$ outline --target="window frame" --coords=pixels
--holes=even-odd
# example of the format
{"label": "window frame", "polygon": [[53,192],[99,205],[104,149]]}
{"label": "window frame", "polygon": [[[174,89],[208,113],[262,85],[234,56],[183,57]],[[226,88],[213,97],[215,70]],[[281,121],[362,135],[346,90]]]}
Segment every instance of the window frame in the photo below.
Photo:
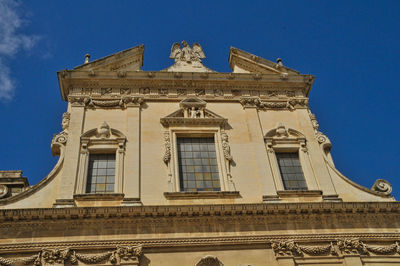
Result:
{"label": "window frame", "polygon": [[[310,156],[309,155],[305,136],[301,133],[291,128],[287,129],[284,125],[280,124],[278,127],[271,130],[266,134],[264,138],[266,146],[268,159],[271,166],[272,173],[278,195],[280,191],[296,192],[313,191],[320,190],[312,165]],[[286,190],[283,183],[283,180],[276,155],[276,153],[292,153],[297,151],[299,158],[299,160],[306,184],[308,190]]]}
{"label": "window frame", "polygon": [[175,127],[170,127],[169,131],[171,138],[171,175],[170,182],[173,183],[169,187],[169,192],[173,192],[192,193],[192,192],[181,191],[180,186],[179,166],[177,141],[179,137],[214,137],[214,142],[217,160],[219,177],[220,187],[220,191],[199,191],[193,193],[216,193],[227,191],[234,191],[229,184],[228,175],[225,160],[223,153],[223,149],[221,139],[221,129],[218,127],[212,127],[193,129],[187,129]]}
{"label": "window frame", "polygon": [[[75,195],[90,195],[113,194],[122,193],[123,191],[124,166],[126,138],[120,131],[109,128],[109,135],[106,137],[99,137],[98,130],[100,129],[92,129],[81,135],[81,141],[76,186],[75,191]],[[115,173],[114,192],[92,193],[87,193],[86,190],[88,174],[89,160],[90,154],[110,154],[115,152]]]}
{"label": "window frame", "polygon": [[[279,171],[282,182],[282,184],[285,190],[290,191],[305,191],[309,190],[308,187],[306,179],[304,174],[304,170],[300,160],[299,152],[298,150],[296,151],[275,151],[275,158],[276,156]],[[283,174],[281,170],[281,165],[279,164],[279,160],[277,154],[296,154],[300,165],[301,173],[305,183],[306,188],[304,189],[289,189],[285,187],[285,184]]]}
{"label": "window frame", "polygon": [[[109,193],[113,193],[115,192],[116,174],[116,154],[114,153],[89,153],[88,164],[88,169],[87,173],[85,190],[85,194],[96,194]],[[93,162],[97,161],[97,165],[99,162],[97,158],[97,160],[92,158],[92,156],[97,156],[95,155],[101,156],[108,155],[106,156],[113,155],[114,167],[113,166],[114,173],[112,176],[114,180],[113,181],[112,186],[113,184],[113,190],[108,192],[106,187],[104,191],[94,192],[93,193],[91,188],[90,188],[93,184],[97,185],[98,184],[103,184],[106,186],[111,183],[104,182],[100,183],[96,180],[96,182],[93,182],[93,177],[99,178],[99,175],[93,175],[93,172],[91,176],[90,175],[90,163],[93,159]],[[92,167],[92,169],[97,169],[97,170],[105,168],[102,168],[96,167],[96,168]],[[89,175],[91,178],[91,183],[89,183]],[[107,167],[106,167],[105,170],[112,169]],[[109,175],[106,175],[108,180]],[[108,162],[108,157],[107,160]],[[89,190],[90,192],[87,191]]]}

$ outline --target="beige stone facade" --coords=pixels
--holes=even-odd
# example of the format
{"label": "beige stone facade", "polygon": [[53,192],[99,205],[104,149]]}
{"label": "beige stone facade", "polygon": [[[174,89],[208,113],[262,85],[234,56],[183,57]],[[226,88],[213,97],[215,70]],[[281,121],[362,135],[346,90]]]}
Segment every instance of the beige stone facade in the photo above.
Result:
{"label": "beige stone facade", "polygon": [[[57,72],[62,100],[69,102],[62,119],[62,131],[55,135],[51,143],[52,153],[60,158],[53,170],[38,184],[30,187],[19,171],[0,171],[0,265],[176,265],[223,265],[227,266],[308,265],[400,265],[400,205],[390,194],[392,188],[386,180],[379,180],[369,189],[354,183],[335,168],[330,152],[332,144],[319,128],[315,115],[309,110],[308,99],[314,78],[284,66],[280,60],[275,63],[232,47],[228,58],[232,73],[219,73],[201,64],[205,55],[200,44],[173,44],[170,56],[175,64],[161,71],[142,71],[144,46],[139,46],[90,62],[74,68]],[[184,141],[191,147],[209,147],[204,159],[209,165],[193,170],[196,176],[194,181],[184,176],[197,166],[184,159]],[[104,155],[109,156],[111,181],[94,181],[94,161]],[[204,150],[186,151],[196,162]],[[284,171],[296,168],[298,181]],[[288,160],[297,166],[284,168]],[[203,146],[189,141],[208,142]]]}

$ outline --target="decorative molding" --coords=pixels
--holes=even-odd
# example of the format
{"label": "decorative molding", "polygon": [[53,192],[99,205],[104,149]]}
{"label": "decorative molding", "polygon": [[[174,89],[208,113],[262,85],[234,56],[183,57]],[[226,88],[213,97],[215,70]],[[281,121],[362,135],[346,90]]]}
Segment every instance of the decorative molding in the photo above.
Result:
{"label": "decorative molding", "polygon": [[[109,263],[118,265],[122,262],[128,262],[138,266],[144,248],[153,246],[148,244],[133,244],[126,245],[127,241],[119,241],[126,244],[115,244],[113,249],[102,253],[88,254],[82,253],[82,249],[77,249],[80,245],[76,243],[65,244],[57,247],[52,247],[45,243],[37,243],[38,247],[34,248],[30,252],[26,245],[24,252],[33,253],[37,254],[21,258],[10,258],[0,257],[0,264],[5,266],[29,264],[37,265],[60,264],[81,262],[87,264]],[[373,245],[367,244],[358,239],[348,239],[346,238],[334,240],[317,245],[313,244],[309,244],[312,240],[298,242],[292,239],[281,239],[267,238],[261,241],[269,246],[275,253],[275,257],[290,257],[319,256],[339,256],[348,255],[379,256],[383,255],[390,256],[395,256],[400,255],[400,246],[398,240],[389,244]],[[196,266],[220,266],[224,264],[215,256],[208,255],[199,260]],[[253,241],[258,237],[252,237],[253,242],[247,242],[242,240],[250,238],[230,237],[232,238],[224,238],[229,241],[220,242],[219,245],[224,244],[242,244],[261,243]],[[192,238],[187,241],[177,240],[154,240],[165,244],[180,241],[185,246],[196,244],[196,239]],[[87,241],[83,247],[88,251],[91,249],[98,249],[100,243]],[[206,242],[216,244],[215,239],[205,238]],[[103,246],[106,247],[112,243],[104,242]],[[19,252],[19,256],[24,255]],[[113,241],[113,243],[117,243],[118,241]],[[52,243],[56,245],[61,243]],[[42,247],[37,250],[41,245]]]}
{"label": "decorative molding", "polygon": [[99,125],[99,127],[97,129],[97,136],[95,137],[104,139],[106,138],[110,138],[111,133],[111,129],[109,125],[104,121]]}
{"label": "decorative molding", "polygon": [[[226,94],[230,94],[231,90],[240,90],[242,95],[251,95],[248,90],[257,90],[263,94],[268,90],[272,89],[280,93],[277,100],[285,95],[292,98],[293,92],[286,94],[286,91],[294,91],[297,98],[308,96],[310,86],[309,81],[309,75],[289,75],[283,83],[282,78],[278,75],[261,74],[254,80],[254,73],[221,73],[207,72],[207,78],[203,72],[174,72],[162,71],[158,72],[134,71],[127,71],[124,78],[116,78],[117,71],[107,71],[98,73],[94,76],[88,76],[88,71],[79,70],[65,71],[65,76],[59,75],[60,81],[60,87],[63,99],[67,100],[68,96],[77,97],[83,97],[88,96],[87,92],[91,90],[96,97],[101,96],[100,92],[101,88],[113,88],[112,97],[120,95],[120,88],[131,88],[131,93],[138,97],[139,88],[147,88],[152,91],[151,98],[159,98],[158,89],[166,88],[172,91],[176,89],[194,88],[208,91],[206,96],[212,98],[217,97],[221,100],[220,96],[215,96],[212,90],[217,89],[221,90]],[[146,94],[141,91],[140,94]],[[171,98],[177,98],[176,95]],[[102,95],[106,98],[106,95]]]}
{"label": "decorative molding", "polygon": [[0,184],[0,199],[2,198],[6,198],[4,197],[8,196],[9,192],[9,190],[7,186],[2,184]]}
{"label": "decorative molding", "polygon": [[120,261],[128,261],[135,264],[133,265],[138,265],[140,257],[143,254],[141,245],[136,245],[134,246],[116,246],[113,250],[98,254],[93,254],[87,255],[68,247],[62,248],[56,248],[50,249],[46,248],[42,248],[37,255],[33,255],[27,258],[7,259],[0,256],[0,265],[5,266],[31,264],[39,266],[53,264],[61,264],[63,265],[68,262],[75,265],[78,261],[87,264],[95,264],[103,262],[109,262],[112,264],[116,264],[120,265]]}
{"label": "decorative molding", "polygon": [[70,113],[68,112],[64,112],[62,116],[62,129],[65,131],[67,131],[69,126],[70,120]]}
{"label": "decorative molding", "polygon": [[208,255],[198,260],[200,261],[196,263],[196,266],[224,266],[224,265],[216,256]]}
{"label": "decorative molding", "polygon": [[180,109],[163,118],[160,119],[161,124],[166,127],[173,125],[216,125],[221,127],[225,125],[228,119],[222,117],[211,111],[205,108],[207,103],[197,97],[188,97],[181,101],[179,105]]}
{"label": "decorative molding", "polygon": [[302,252],[300,248],[297,243],[295,243],[292,239],[291,241],[287,241],[273,242],[271,245],[271,246],[274,251],[276,256],[300,256]]}
{"label": "decorative molding", "polygon": [[128,107],[139,107],[143,102],[143,97],[137,96],[125,96],[117,99],[113,98],[101,98],[83,97],[69,96],[68,101],[74,106],[83,106],[89,108],[120,108],[124,109]]}
{"label": "decorative molding", "polygon": [[297,108],[307,108],[308,106],[308,98],[291,98],[284,100],[276,100],[264,101],[262,100],[258,97],[241,97],[240,100],[241,105],[242,104],[243,108],[257,108],[258,110],[279,109],[283,109],[294,110]]}
{"label": "decorative molding", "polygon": [[237,191],[205,191],[203,192],[164,192],[164,196],[168,199],[172,200],[175,199],[205,199],[205,198],[209,199],[214,198],[212,199],[219,198],[239,198],[241,194]]}
{"label": "decorative molding", "polygon": [[267,151],[271,152],[269,153],[274,153],[274,146],[280,144],[291,144],[299,146],[302,151],[307,152],[308,150],[306,146],[306,139],[304,135],[298,131],[291,128],[287,129],[284,124],[280,123],[279,124],[276,128],[272,129],[265,134],[264,139],[266,143],[267,147]]}
{"label": "decorative molding", "polygon": [[278,196],[311,196],[317,197],[317,196],[321,197],[322,195],[322,191],[320,190],[278,190],[277,192]]}
{"label": "decorative molding", "polygon": [[312,125],[314,130],[315,136],[318,142],[321,146],[324,152],[324,154],[328,155],[331,149],[332,145],[329,139],[325,134],[320,131],[319,130],[319,124],[316,118],[315,114],[314,114],[308,109],[309,116],[311,120]]}
{"label": "decorative molding", "polygon": [[271,248],[273,243],[288,242],[293,242],[306,254],[315,255],[325,249],[332,243],[334,248],[337,253],[340,251],[337,246],[338,238],[341,242],[345,239],[363,239],[363,243],[366,241],[385,243],[380,245],[366,245],[367,249],[373,254],[379,255],[381,254],[394,255],[399,252],[399,244],[400,234],[387,234],[383,233],[379,234],[372,234],[368,233],[362,234],[340,234],[336,233],[328,234],[317,234],[278,235],[262,235],[218,237],[200,237],[156,239],[134,239],[94,241],[87,240],[83,241],[47,242],[42,242],[34,243],[34,242],[14,244],[10,243],[0,245],[0,253],[5,254],[19,252],[27,252],[34,253],[39,252],[44,249],[56,249],[61,247],[65,248],[70,247],[69,250],[102,250],[111,249],[117,246],[139,246],[143,248],[162,248],[166,247],[170,248],[193,247],[208,247],[217,245],[220,246],[245,245],[249,246],[263,244]]}
{"label": "decorative molding", "polygon": [[60,155],[61,151],[61,148],[65,146],[68,140],[68,133],[65,131],[63,131],[59,133],[54,135],[51,142],[51,148],[53,156]]}
{"label": "decorative molding", "polygon": [[231,154],[231,150],[228,140],[229,142],[229,138],[226,132],[221,132],[221,138],[223,153],[225,159],[226,167],[227,171],[228,181],[233,188],[234,186],[234,184],[232,179],[231,168],[233,162],[233,158]]}
{"label": "decorative molding", "polygon": [[164,163],[168,165],[170,161],[171,157],[171,146],[170,135],[169,131],[165,131],[164,134],[164,142],[165,150],[163,158]]}
{"label": "decorative molding", "polygon": [[392,187],[390,183],[387,181],[383,179],[377,179],[371,189],[372,190],[376,192],[380,193],[384,195],[390,195],[392,191]]}
{"label": "decorative molding", "polygon": [[[101,215],[105,217],[119,217],[123,216],[136,217],[175,217],[185,217],[194,213],[201,215],[212,216],[225,216],[235,218],[232,214],[239,213],[246,214],[246,216],[251,217],[260,215],[269,219],[275,217],[280,220],[283,215],[293,215],[303,220],[312,218],[314,214],[325,214],[319,218],[330,219],[334,216],[341,215],[342,219],[348,216],[353,220],[357,215],[366,219],[370,216],[376,219],[377,215],[382,215],[382,217],[389,215],[400,216],[400,202],[391,201],[389,202],[320,202],[294,203],[282,203],[266,204],[262,203],[250,204],[249,203],[216,205],[211,204],[191,205],[169,205],[147,206],[104,207],[100,208],[92,207],[81,208],[77,207],[65,208],[16,209],[5,209],[0,212],[0,227],[8,226],[6,222],[10,222],[14,226],[20,225],[16,221],[22,221],[27,222],[52,220],[62,216],[65,219],[75,218],[79,220],[89,219],[97,215]],[[89,214],[83,217],[82,213]]]}
{"label": "decorative molding", "polygon": [[387,245],[379,245],[381,246],[365,244],[364,242],[357,238],[353,239],[343,238],[345,239],[339,239],[332,241],[328,244],[322,245],[316,245],[312,246],[308,245],[303,245],[292,240],[289,240],[277,242],[272,242],[271,246],[274,251],[276,256],[282,256],[301,257],[305,254],[312,256],[326,256],[330,255],[334,256],[353,255],[365,255],[369,256],[374,255],[391,255],[400,254],[400,246],[398,240],[394,243]]}
{"label": "decorative molding", "polygon": [[124,194],[122,193],[86,193],[82,194],[74,194],[73,198],[76,200],[81,201],[119,201],[123,199],[124,198]]}

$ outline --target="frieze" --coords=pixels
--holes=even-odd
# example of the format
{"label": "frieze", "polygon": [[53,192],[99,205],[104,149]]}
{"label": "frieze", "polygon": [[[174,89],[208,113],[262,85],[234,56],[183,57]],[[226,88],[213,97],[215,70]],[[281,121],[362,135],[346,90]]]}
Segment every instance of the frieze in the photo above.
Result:
{"label": "frieze", "polygon": [[240,101],[243,97],[248,97],[260,98],[264,99],[257,106],[261,108],[285,108],[287,107],[291,109],[307,105],[308,99],[303,97],[301,92],[296,98],[296,92],[293,90],[268,90],[266,91],[261,88],[248,86],[241,86],[240,89],[229,89],[229,86],[222,87],[218,86],[213,87],[209,86],[205,87],[206,88],[196,87],[187,89],[183,88],[178,88],[174,85],[170,85],[166,84],[161,87],[154,86],[150,87],[132,86],[125,84],[119,88],[73,88],[68,98],[71,103],[76,103],[77,105],[83,105],[84,98],[93,98],[99,100],[103,99],[108,100],[116,100],[126,96],[131,96],[149,98],[155,99],[167,96],[171,99],[183,97],[190,94],[200,97],[205,97],[209,99],[221,100],[224,99],[232,99]]}
{"label": "frieze", "polygon": [[346,238],[342,239],[338,239],[327,244],[317,245],[311,246],[298,243],[293,240],[288,240],[276,242],[272,242],[271,246],[274,251],[276,256],[289,256],[294,257],[298,256],[301,257],[305,255],[314,256],[326,256],[330,255],[334,256],[347,255],[396,255],[396,254],[400,255],[400,249],[399,242],[397,241],[391,244],[373,245],[367,244],[359,239],[353,239]]}
{"label": "frieze", "polygon": [[308,98],[291,98],[284,100],[278,100],[270,101],[262,100],[258,97],[241,97],[240,102],[244,108],[257,108],[258,110],[277,109],[284,109],[293,110],[297,108],[307,108],[308,104]]}
{"label": "frieze", "polygon": [[111,251],[107,251],[99,254],[83,254],[78,251],[68,247],[64,248],[56,248],[50,249],[46,248],[42,248],[37,255],[33,255],[29,257],[25,258],[8,259],[0,256],[0,265],[4,266],[19,265],[35,265],[39,266],[44,265],[62,264],[63,265],[68,262],[75,264],[79,261],[88,264],[95,264],[108,261],[112,264],[120,264],[121,261],[129,261],[139,263],[139,259],[142,254],[142,245],[128,246],[119,246],[117,245],[115,249]]}
{"label": "frieze", "polygon": [[[193,216],[193,212],[199,215],[216,216],[226,216],[231,217],[236,213],[242,213],[254,219],[254,216],[260,215],[269,219],[277,215],[287,215],[292,214],[295,219],[303,218],[308,219],[314,215],[323,219],[332,219],[333,216],[343,219],[347,217],[352,220],[356,215],[361,215],[366,218],[370,216],[374,219],[384,216],[391,215],[396,216],[400,216],[400,202],[394,202],[316,202],[314,203],[307,203],[243,204],[207,205],[194,205],[190,206],[180,205],[156,206],[157,212],[153,206],[141,206],[111,207],[97,208],[93,207],[81,208],[76,207],[66,208],[18,209],[2,210],[0,213],[0,227],[4,226],[6,221],[16,221],[20,220],[27,221],[31,220],[36,221],[50,219],[57,219],[57,217],[80,219],[94,217],[101,214],[105,217],[119,217],[123,214],[133,217],[142,217],[140,216],[153,217],[169,217],[173,214],[177,217]],[[15,222],[13,226],[18,226]]]}
{"label": "frieze", "polygon": [[83,97],[69,96],[68,99],[72,106],[79,106],[89,108],[120,108],[124,109],[130,106],[140,106],[143,102],[143,97],[137,96],[127,96],[119,98],[103,98]]}
{"label": "frieze", "polygon": [[[251,237],[206,238],[198,239],[194,238],[182,239],[160,239],[136,241],[111,241],[95,242],[91,241],[60,243],[48,243],[26,244],[21,248],[21,252],[37,253],[28,257],[23,254],[19,254],[23,258],[7,258],[0,256],[0,265],[8,266],[13,265],[36,265],[61,264],[70,263],[75,264],[79,262],[90,264],[104,263],[119,264],[123,261],[129,262],[138,263],[143,253],[143,248],[153,248],[167,246],[169,247],[190,246],[202,245],[201,246],[234,244],[247,245],[264,243],[274,251],[276,257],[333,256],[353,255],[374,256],[386,255],[389,256],[396,256],[400,255],[400,247],[398,241],[392,242],[385,241],[385,244],[375,245],[370,245],[358,239],[350,239],[344,238],[326,242],[316,242],[315,238],[309,237],[306,242],[300,238],[296,239],[290,239],[271,237],[262,237],[255,236]],[[82,252],[82,248],[88,252],[91,250],[106,249],[114,245],[113,249],[100,253],[93,254],[93,253],[86,254]],[[16,252],[11,246],[17,246],[15,245],[6,246]],[[55,245],[61,245],[57,247],[52,247]]]}

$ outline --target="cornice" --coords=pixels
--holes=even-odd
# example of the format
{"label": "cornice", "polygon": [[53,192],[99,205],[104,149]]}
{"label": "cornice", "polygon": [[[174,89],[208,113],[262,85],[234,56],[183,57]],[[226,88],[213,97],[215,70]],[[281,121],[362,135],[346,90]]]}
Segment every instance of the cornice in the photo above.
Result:
{"label": "cornice", "polygon": [[207,217],[214,216],[220,217],[247,216],[263,216],[290,215],[294,216],[315,215],[332,215],[343,214],[356,216],[369,214],[376,215],[400,214],[400,202],[317,202],[313,203],[272,203],[268,204],[264,203],[254,204],[226,204],[212,205],[208,204],[200,205],[170,205],[136,206],[104,207],[82,207],[60,208],[20,209],[6,209],[0,210],[0,222],[13,222],[14,224],[19,221],[25,222],[46,220],[87,219],[99,217],[104,218],[147,217],[165,218],[166,217],[194,217],[203,216]]}
{"label": "cornice", "polygon": [[355,241],[362,242],[383,243],[385,247],[400,240],[400,233],[332,233],[330,234],[294,234],[272,235],[234,236],[222,237],[224,236],[214,237],[160,238],[152,239],[141,239],[91,240],[63,241],[16,243],[0,244],[0,250],[1,254],[5,254],[9,252],[35,252],[44,249],[49,249],[56,248],[61,249],[68,248],[78,250],[88,250],[111,249],[117,246],[141,246],[146,252],[150,250],[166,248],[171,252],[171,248],[177,249],[190,247],[193,248],[224,246],[256,246],[264,248],[272,248],[279,252],[279,248],[273,246],[279,243],[293,242],[302,245],[311,245],[309,244],[319,245],[332,242],[339,246],[341,250],[344,250],[344,243],[350,244],[349,249]]}
{"label": "cornice", "polygon": [[[130,71],[122,73],[114,71],[77,71],[63,70],[58,73],[59,83],[63,101],[67,99],[73,89],[91,90],[92,89],[102,89],[106,90],[110,88],[120,89],[125,91],[130,90],[146,93],[146,89],[149,94],[171,97],[175,97],[181,95],[177,89],[212,90],[212,96],[223,98],[220,90],[227,91],[234,91],[230,94],[234,94],[238,90],[252,90],[260,96],[260,92],[271,89],[276,90],[283,90],[287,89],[302,90],[302,96],[308,96],[314,77],[310,75],[298,75],[283,77],[279,75],[271,74],[216,73],[169,72],[158,72]],[[202,91],[198,91],[195,95],[200,96]],[[239,95],[246,96],[246,93]],[[249,96],[258,96],[250,94]]]}

